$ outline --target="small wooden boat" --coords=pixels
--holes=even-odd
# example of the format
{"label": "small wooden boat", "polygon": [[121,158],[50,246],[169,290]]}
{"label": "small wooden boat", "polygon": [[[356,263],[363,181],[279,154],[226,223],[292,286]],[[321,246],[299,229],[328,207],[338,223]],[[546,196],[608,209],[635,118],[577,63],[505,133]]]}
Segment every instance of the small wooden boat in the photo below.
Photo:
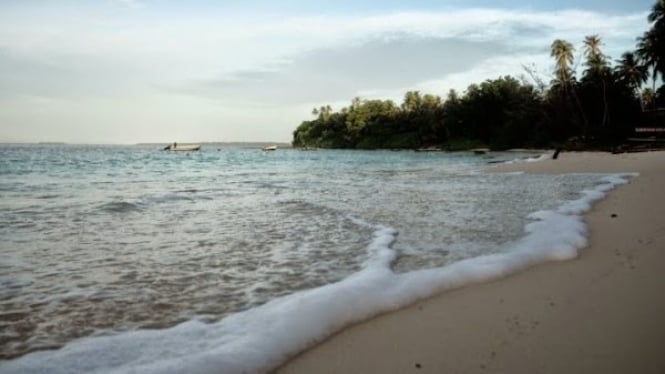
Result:
{"label": "small wooden boat", "polygon": [[266,146],[262,147],[262,150],[265,151],[276,151],[278,147],[276,145],[272,145],[270,146]]}
{"label": "small wooden boat", "polygon": [[172,143],[174,144],[170,144],[164,148],[164,150],[169,151],[199,151],[201,147],[201,145],[197,144],[183,145],[179,145],[176,143]]}

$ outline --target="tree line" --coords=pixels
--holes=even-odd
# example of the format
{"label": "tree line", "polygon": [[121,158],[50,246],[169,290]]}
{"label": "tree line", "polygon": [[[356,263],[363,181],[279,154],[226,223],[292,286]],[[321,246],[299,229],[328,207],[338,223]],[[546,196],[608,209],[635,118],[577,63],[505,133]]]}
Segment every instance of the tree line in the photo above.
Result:
{"label": "tree line", "polygon": [[635,126],[644,121],[644,113],[665,105],[665,87],[662,83],[665,76],[665,0],[658,0],[649,14],[650,29],[637,39],[635,50],[626,52],[615,62],[602,52],[602,41],[598,35],[586,36],[582,45],[584,69],[579,77],[575,69],[575,47],[568,41],[557,39],[551,45],[551,56],[554,60],[555,67],[551,81],[546,83],[530,69],[525,68],[531,79],[506,76],[470,85],[463,95],[451,89],[444,100],[436,95],[410,91],[405,94],[402,103],[398,105],[391,100],[365,100],[355,97],[348,106],[334,112],[328,104],[312,110],[314,119],[303,121],[293,133],[293,146],[298,147],[349,148],[361,149],[441,147],[448,150],[488,147],[495,149],[559,146],[573,139],[586,146],[598,146],[616,144],[631,134]]}

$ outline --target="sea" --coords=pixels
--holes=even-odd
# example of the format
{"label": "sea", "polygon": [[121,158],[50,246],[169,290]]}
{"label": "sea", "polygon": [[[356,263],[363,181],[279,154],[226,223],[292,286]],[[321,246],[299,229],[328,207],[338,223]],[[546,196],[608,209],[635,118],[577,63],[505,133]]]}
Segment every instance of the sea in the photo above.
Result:
{"label": "sea", "polygon": [[0,144],[0,373],[265,373],[348,325],[415,302],[436,293],[503,276],[542,262],[575,258],[587,243],[587,228],[581,215],[616,185],[628,182],[630,174],[572,174],[550,175],[489,172],[491,164],[503,162],[534,162],[550,156],[542,152],[467,153],[280,149],[265,153],[257,147],[206,145],[198,152],[167,152],[159,145],[112,145]]}

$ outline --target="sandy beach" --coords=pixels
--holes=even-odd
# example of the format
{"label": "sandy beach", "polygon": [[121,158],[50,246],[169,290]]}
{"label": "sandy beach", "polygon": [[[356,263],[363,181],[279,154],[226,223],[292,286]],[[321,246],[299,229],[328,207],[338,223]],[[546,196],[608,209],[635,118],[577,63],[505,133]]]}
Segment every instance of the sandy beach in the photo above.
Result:
{"label": "sandy beach", "polygon": [[557,160],[496,166],[496,172],[520,171],[538,173],[600,172],[604,173],[631,172],[640,173],[630,183],[617,188],[585,215],[591,234],[589,244],[575,260],[543,264],[492,282],[474,285],[441,294],[401,310],[386,314],[346,329],[295,358],[279,369],[278,373],[665,373],[665,298],[662,293],[665,282],[665,151],[614,155],[603,153],[562,153]]}

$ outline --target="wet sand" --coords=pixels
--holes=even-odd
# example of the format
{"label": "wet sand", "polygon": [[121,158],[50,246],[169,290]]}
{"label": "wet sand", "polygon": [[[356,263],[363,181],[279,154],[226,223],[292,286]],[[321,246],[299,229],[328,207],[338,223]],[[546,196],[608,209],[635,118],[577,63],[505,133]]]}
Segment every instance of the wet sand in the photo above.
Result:
{"label": "wet sand", "polygon": [[583,249],[576,260],[543,264],[493,282],[472,285],[433,297],[401,310],[386,314],[348,328],[295,358],[279,369],[278,373],[665,373],[665,213],[665,151],[614,155],[603,153],[562,153],[557,160],[496,166],[492,169],[497,172],[522,171],[533,173],[608,172],[639,172],[628,184],[617,188],[585,215],[591,233],[589,246]]}

